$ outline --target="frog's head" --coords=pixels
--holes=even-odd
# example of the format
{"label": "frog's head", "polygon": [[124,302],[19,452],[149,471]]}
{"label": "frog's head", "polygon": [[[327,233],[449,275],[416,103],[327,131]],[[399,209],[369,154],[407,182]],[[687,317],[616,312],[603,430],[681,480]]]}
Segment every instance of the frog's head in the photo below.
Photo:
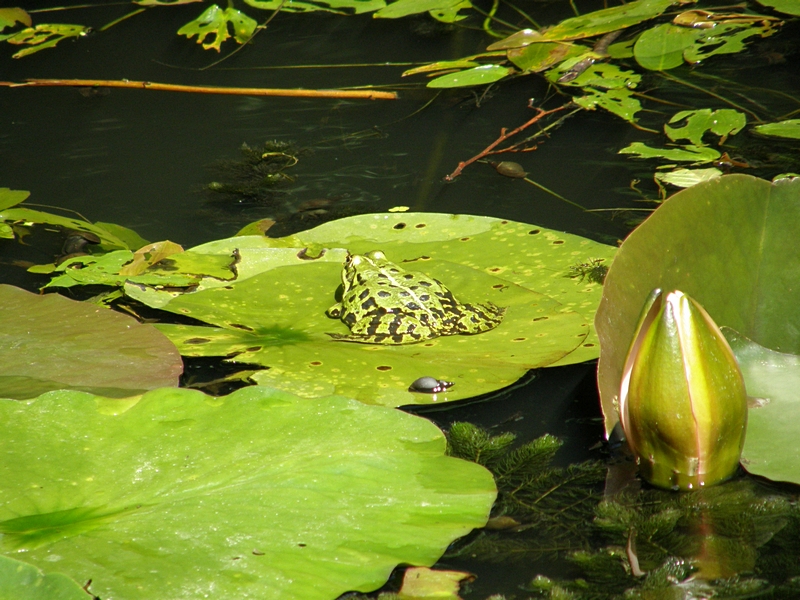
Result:
{"label": "frog's head", "polygon": [[385,253],[375,249],[362,255],[358,254],[348,254],[342,272],[342,281],[345,289],[352,287],[357,275],[360,274],[365,278],[369,278],[371,274],[376,274],[380,268],[388,263]]}

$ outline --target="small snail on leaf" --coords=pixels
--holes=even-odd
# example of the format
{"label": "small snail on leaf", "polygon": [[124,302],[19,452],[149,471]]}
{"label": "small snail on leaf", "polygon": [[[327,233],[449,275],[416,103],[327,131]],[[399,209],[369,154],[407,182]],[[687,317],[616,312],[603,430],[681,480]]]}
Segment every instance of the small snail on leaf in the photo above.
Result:
{"label": "small snail on leaf", "polygon": [[507,161],[503,161],[498,163],[490,162],[489,164],[493,166],[499,174],[512,178],[525,178],[527,174],[521,165],[515,162]]}
{"label": "small snail on leaf", "polygon": [[429,376],[421,377],[414,381],[409,388],[410,392],[426,393],[433,394],[442,392],[454,385],[454,382],[450,382],[439,380]]}

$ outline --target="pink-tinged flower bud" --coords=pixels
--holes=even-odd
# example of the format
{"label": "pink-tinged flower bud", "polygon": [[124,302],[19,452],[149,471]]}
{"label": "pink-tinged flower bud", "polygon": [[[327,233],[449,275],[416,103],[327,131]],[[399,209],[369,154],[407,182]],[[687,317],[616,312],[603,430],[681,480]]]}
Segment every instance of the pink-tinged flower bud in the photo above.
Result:
{"label": "pink-tinged flower bud", "polygon": [[720,330],[705,310],[695,301],[680,291],[673,291],[666,295],[656,289],[650,296],[642,312],[623,372],[619,403],[620,420],[630,447],[638,461],[642,478],[659,487],[686,490],[722,482],[737,471],[744,439],[747,417],[747,399],[744,382],[734,355]]}

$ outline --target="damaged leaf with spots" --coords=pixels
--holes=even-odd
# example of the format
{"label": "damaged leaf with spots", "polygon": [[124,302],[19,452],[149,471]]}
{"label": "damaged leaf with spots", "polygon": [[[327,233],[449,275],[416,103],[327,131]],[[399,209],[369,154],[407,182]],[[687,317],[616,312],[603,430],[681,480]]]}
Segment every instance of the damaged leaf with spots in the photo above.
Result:
{"label": "damaged leaf with spots", "polygon": [[724,144],[728,136],[736,134],[743,129],[746,124],[746,118],[744,114],[734,109],[701,109],[695,110],[681,111],[675,114],[663,128],[666,134],[672,141],[687,140],[695,146],[703,146],[703,137],[708,131],[720,137],[719,143]]}
{"label": "damaged leaf with spots", "polygon": [[41,50],[54,47],[60,42],[65,39],[85,36],[90,28],[82,25],[60,24],[41,24],[33,27],[29,27],[6,38],[6,42],[16,45],[24,45],[29,46],[12,54],[12,58],[20,58],[32,54]]}
{"label": "damaged leaf with spots", "polygon": [[[191,38],[197,35],[197,43],[202,45],[204,49],[216,49],[219,53],[222,44],[231,37],[228,29],[232,30],[234,39],[240,44],[247,42],[252,36],[258,24],[255,20],[244,13],[230,6],[224,9],[215,4],[207,8],[201,15],[178,30],[178,34]],[[206,37],[211,37],[212,41],[206,42]]]}

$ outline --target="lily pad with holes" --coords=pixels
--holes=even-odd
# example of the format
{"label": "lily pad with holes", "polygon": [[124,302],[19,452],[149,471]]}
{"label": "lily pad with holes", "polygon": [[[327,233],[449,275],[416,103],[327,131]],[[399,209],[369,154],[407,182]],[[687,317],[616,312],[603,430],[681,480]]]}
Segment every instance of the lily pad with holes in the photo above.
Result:
{"label": "lily pad with holes", "polygon": [[151,325],[138,323],[135,319],[94,305],[71,300],[55,294],[37,295],[9,285],[0,285],[0,397],[21,399],[34,397],[46,391],[65,388],[83,390],[114,397],[131,396],[157,387],[176,386],[182,370],[182,361],[174,345]]}
{"label": "lily pad with holes", "polygon": [[625,240],[608,272],[595,322],[602,342],[598,378],[607,431],[618,421],[615,407],[624,363],[642,306],[652,289],[680,290],[691,296],[703,306],[718,325],[730,327],[763,346],[781,352],[800,353],[800,248],[795,241],[800,222],[800,179],[782,179],[773,183],[747,175],[725,175],[678,192],[667,200]]}
{"label": "lily pad with holes", "polygon": [[[328,262],[316,262],[275,268],[234,284],[179,296],[162,308],[216,326],[206,327],[161,324],[157,326],[188,356],[233,355],[231,362],[261,365],[267,369],[251,376],[255,381],[309,397],[337,393],[366,402],[391,406],[415,403],[441,402],[471,397],[512,384],[531,368],[549,365],[561,359],[584,342],[590,330],[583,318],[575,312],[562,312],[559,303],[544,295],[470,267],[440,260],[427,259],[403,264],[406,269],[421,271],[444,282],[461,302],[484,303],[488,301],[507,308],[503,321],[496,329],[475,335],[444,336],[416,344],[397,346],[335,341],[330,334],[349,334],[348,328],[339,320],[330,318],[324,313],[335,301],[334,292],[340,282],[341,264]],[[411,383],[424,375],[456,383],[440,394],[409,393]]]}
{"label": "lily pad with holes", "polygon": [[75,391],[53,391],[27,403],[0,399],[0,444],[4,458],[0,466],[0,554],[19,557],[42,569],[58,571],[78,581],[92,580],[91,592],[105,600],[147,598],[302,598],[306,600],[332,600],[350,590],[365,592],[381,587],[397,564],[431,566],[453,540],[485,524],[496,493],[493,477],[482,466],[446,456],[446,441],[440,430],[426,419],[340,397],[305,399],[264,387],[249,387],[219,399],[186,389],[158,389],[136,399],[114,401]]}

